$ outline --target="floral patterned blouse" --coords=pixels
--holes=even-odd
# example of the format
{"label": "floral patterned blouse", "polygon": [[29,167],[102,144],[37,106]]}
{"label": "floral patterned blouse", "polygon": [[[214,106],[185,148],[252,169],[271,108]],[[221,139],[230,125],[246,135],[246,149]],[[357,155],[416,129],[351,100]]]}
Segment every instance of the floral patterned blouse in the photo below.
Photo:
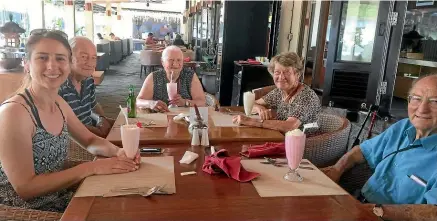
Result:
{"label": "floral patterned blouse", "polygon": [[280,89],[276,88],[270,92],[262,98],[270,108],[274,109],[277,113],[277,120],[286,120],[290,117],[294,117],[300,120],[302,124],[300,125],[316,122],[319,114],[321,110],[321,106],[320,101],[316,93],[310,88],[306,85],[304,85],[304,89],[297,94],[287,103],[282,99],[282,92]]}

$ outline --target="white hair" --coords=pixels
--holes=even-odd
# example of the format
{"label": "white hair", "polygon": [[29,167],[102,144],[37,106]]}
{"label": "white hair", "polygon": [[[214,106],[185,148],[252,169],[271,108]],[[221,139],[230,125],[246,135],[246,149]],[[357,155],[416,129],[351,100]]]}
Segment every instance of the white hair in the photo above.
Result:
{"label": "white hair", "polygon": [[167,47],[163,50],[161,58],[164,62],[168,57],[170,52],[173,51],[177,51],[181,53],[182,54],[183,54],[182,50],[177,46],[172,45]]}
{"label": "white hair", "polygon": [[86,37],[80,36],[76,36],[72,38],[69,41],[70,46],[72,50],[72,51],[76,51],[75,50],[78,45],[78,42],[83,41],[87,41],[91,43],[92,44],[94,43],[89,39]]}

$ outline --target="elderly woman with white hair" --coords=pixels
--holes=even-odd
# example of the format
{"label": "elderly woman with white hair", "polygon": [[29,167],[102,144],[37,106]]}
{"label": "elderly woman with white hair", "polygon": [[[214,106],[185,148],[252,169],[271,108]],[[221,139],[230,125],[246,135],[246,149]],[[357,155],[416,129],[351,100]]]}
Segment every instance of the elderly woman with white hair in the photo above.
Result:
{"label": "elderly woman with white hair", "polygon": [[[179,47],[175,46],[169,46],[163,51],[161,61],[164,69],[156,71],[148,75],[137,98],[137,106],[140,108],[149,108],[156,111],[163,112],[169,111],[167,105],[173,104],[179,107],[188,107],[195,104],[198,106],[205,106],[205,97],[202,86],[195,72],[187,68],[183,68],[183,53]],[[177,94],[174,99],[170,100],[168,96],[166,84],[170,82],[170,80],[177,84]]]}

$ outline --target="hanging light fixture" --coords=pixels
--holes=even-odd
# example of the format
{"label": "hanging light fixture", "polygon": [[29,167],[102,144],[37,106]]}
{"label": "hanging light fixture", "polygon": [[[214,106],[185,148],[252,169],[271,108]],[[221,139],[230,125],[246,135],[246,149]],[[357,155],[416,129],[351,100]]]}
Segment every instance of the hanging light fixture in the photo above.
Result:
{"label": "hanging light fixture", "polygon": [[121,20],[121,14],[122,8],[121,7],[121,3],[118,3],[117,8],[117,20]]}

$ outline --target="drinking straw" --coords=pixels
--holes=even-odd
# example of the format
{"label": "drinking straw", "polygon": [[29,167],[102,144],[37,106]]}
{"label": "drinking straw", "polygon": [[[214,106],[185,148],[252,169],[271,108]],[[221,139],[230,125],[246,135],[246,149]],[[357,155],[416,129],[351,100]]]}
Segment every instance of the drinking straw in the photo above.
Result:
{"label": "drinking straw", "polygon": [[123,109],[121,105],[119,105],[119,107],[124,116],[126,121],[126,125],[130,124],[128,122],[128,117],[124,110]]}

